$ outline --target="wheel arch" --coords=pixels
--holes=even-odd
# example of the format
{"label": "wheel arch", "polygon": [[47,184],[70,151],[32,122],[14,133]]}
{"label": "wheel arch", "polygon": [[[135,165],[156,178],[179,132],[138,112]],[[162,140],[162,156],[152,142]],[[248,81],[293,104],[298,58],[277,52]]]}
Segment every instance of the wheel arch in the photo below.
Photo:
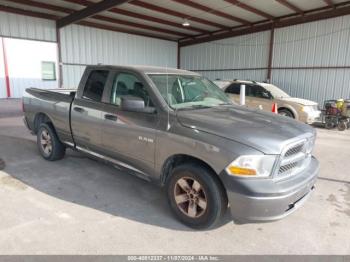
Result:
{"label": "wheel arch", "polygon": [[287,110],[292,113],[292,114],[294,118],[294,119],[298,119],[299,117],[299,116],[297,112],[293,107],[287,105],[283,105],[280,107],[278,107],[278,111],[281,110]]}
{"label": "wheel arch", "polygon": [[33,130],[35,134],[37,133],[41,124],[43,123],[50,124],[48,123],[52,124],[53,128],[55,129],[52,119],[45,113],[41,112],[37,112],[34,118],[34,130]]}
{"label": "wheel arch", "polygon": [[184,154],[176,154],[167,158],[167,159],[164,163],[161,170],[162,170],[160,182],[161,186],[164,186],[168,180],[170,178],[172,169],[179,165],[187,163],[196,163],[206,168],[213,174],[215,174],[213,176],[219,183],[226,195],[226,191],[223,183],[219,176],[213,167],[212,167],[206,162],[201,159],[198,158],[190,155]]}

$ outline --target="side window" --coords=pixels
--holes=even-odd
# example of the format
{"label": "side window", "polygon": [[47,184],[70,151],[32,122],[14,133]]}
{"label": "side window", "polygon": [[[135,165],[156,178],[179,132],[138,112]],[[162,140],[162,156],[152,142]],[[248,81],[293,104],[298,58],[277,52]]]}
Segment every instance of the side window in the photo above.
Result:
{"label": "side window", "polygon": [[237,83],[234,83],[232,84],[226,88],[225,93],[234,94],[239,95],[240,93],[240,88],[241,84]]}
{"label": "side window", "polygon": [[146,108],[147,107],[152,107],[154,106],[151,100],[148,92],[141,81],[134,75],[130,73],[120,73],[115,76],[113,83],[111,95],[111,103],[115,105],[120,106],[122,96],[131,96],[138,97],[144,100]]}
{"label": "side window", "polygon": [[271,97],[268,91],[263,88],[263,87],[257,85],[251,86],[252,90],[252,96],[257,97],[255,98],[270,99]]}
{"label": "side window", "polygon": [[109,71],[105,70],[95,70],[90,73],[90,74],[86,83],[83,94],[83,97],[94,101],[100,102],[102,98],[104,87],[106,83]]}

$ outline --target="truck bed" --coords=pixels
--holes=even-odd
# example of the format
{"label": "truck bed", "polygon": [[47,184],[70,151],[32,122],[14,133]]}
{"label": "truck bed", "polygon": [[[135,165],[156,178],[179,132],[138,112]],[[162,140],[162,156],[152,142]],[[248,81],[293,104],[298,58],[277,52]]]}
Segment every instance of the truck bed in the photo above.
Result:
{"label": "truck bed", "polygon": [[23,98],[23,106],[26,112],[25,121],[29,128],[35,133],[38,127],[36,124],[36,118],[45,115],[50,119],[54,125],[57,133],[59,137],[62,141],[72,142],[73,140],[71,135],[70,122],[70,110],[71,106],[76,90],[74,89],[48,89],[28,88],[25,92]]}

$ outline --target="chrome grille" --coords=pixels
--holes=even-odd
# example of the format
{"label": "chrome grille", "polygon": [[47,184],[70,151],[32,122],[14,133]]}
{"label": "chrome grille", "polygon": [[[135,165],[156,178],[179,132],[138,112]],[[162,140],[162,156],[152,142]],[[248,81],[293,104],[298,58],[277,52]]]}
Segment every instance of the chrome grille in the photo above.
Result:
{"label": "chrome grille", "polygon": [[279,168],[279,172],[277,173],[281,174],[291,170],[292,168],[293,170],[296,166],[297,168],[298,162],[294,162],[289,164],[284,165]]}
{"label": "chrome grille", "polygon": [[313,148],[314,144],[314,137],[309,137],[288,145],[283,151],[281,155],[279,164],[276,171],[276,178],[284,178],[298,173],[310,163],[311,157],[311,152]]}
{"label": "chrome grille", "polygon": [[304,147],[305,144],[304,143],[294,146],[287,150],[285,154],[284,153],[284,157],[289,157],[293,155],[295,155],[302,151]]}

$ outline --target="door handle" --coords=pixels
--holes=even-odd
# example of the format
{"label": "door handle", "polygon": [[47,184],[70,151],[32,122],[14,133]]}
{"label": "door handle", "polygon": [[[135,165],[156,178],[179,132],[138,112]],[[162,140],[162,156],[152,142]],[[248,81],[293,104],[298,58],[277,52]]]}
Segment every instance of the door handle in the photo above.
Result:
{"label": "door handle", "polygon": [[105,114],[104,118],[108,120],[115,121],[117,121],[118,117],[115,115],[109,114]]}
{"label": "door handle", "polygon": [[79,107],[74,107],[74,111],[81,113],[83,113],[85,110],[83,108]]}

